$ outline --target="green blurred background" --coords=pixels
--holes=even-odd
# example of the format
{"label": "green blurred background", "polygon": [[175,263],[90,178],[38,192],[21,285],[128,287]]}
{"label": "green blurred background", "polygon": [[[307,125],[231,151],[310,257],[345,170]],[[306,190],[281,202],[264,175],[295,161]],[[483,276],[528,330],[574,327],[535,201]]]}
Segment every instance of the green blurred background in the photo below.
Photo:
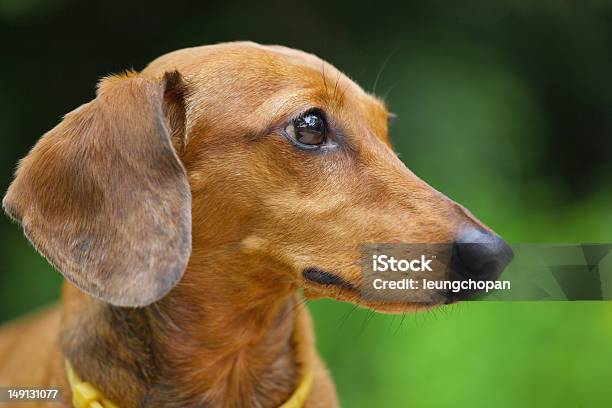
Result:
{"label": "green blurred background", "polygon": [[[348,2],[335,4],[313,1],[295,5],[284,2],[191,1],[101,2],[49,0],[0,0],[0,33],[2,53],[0,68],[0,188],[6,190],[16,163],[45,131],[56,125],[62,115],[93,97],[97,77],[129,68],[139,69],[159,55],[177,48],[240,39],[277,43],[313,52],[340,68],[365,88],[385,98],[398,117],[390,133],[404,162],[422,178],[464,205],[511,242],[612,242],[612,2],[603,0],[495,1]],[[333,374],[344,407],[572,407],[612,407],[612,305],[608,303],[465,303],[419,315],[397,316],[378,315],[333,301],[312,301],[320,349]],[[57,299],[61,279],[29,245],[17,226],[0,216],[0,322]]]}

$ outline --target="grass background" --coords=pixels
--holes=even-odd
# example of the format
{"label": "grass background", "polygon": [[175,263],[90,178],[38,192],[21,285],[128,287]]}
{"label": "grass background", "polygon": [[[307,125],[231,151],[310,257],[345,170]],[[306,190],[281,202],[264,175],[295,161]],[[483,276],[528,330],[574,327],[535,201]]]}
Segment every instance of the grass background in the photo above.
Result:
{"label": "grass background", "polygon": [[[390,132],[401,158],[417,175],[462,204],[511,242],[612,242],[612,80],[612,4],[608,1],[437,1],[324,3],[226,2],[86,2],[59,0],[0,0],[0,34],[3,39],[0,72],[0,186],[5,191],[17,160],[67,112],[93,97],[95,80],[102,75],[132,67],[138,69],[160,54],[181,47],[238,39],[282,44],[314,52],[342,69],[366,89],[383,96],[398,117]],[[335,301],[322,300],[310,303],[315,318],[319,347],[335,379],[343,407],[607,407],[612,405],[612,306],[609,302],[466,303],[406,317],[373,314]],[[58,298],[60,278],[31,247],[16,226],[0,216],[0,321],[5,321]]]}

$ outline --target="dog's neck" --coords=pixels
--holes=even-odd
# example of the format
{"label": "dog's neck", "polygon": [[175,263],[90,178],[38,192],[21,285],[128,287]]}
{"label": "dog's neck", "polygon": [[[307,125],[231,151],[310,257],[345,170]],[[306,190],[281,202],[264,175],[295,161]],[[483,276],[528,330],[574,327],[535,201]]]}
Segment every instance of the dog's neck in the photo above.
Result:
{"label": "dog's neck", "polygon": [[247,406],[267,408],[278,406],[291,395],[299,381],[313,347],[311,339],[309,322],[303,325],[307,312],[300,303],[294,283],[277,275],[266,263],[252,258],[248,269],[231,263],[246,260],[217,253],[214,264],[195,258],[180,284],[167,296],[155,304],[141,309],[117,308],[97,301],[68,284],[65,290],[62,348],[80,376],[94,384],[123,408],[142,406],[184,407]]}

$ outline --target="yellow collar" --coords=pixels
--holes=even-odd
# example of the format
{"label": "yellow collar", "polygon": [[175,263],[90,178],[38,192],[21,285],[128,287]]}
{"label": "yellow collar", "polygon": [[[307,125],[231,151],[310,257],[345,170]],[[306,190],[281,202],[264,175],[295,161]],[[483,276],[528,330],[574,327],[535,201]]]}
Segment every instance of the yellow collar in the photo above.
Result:
{"label": "yellow collar", "polygon": [[307,370],[299,385],[289,399],[278,408],[302,408],[309,394],[312,387],[313,378],[313,374],[312,370]]}
{"label": "yellow collar", "polygon": [[75,372],[70,362],[66,358],[65,362],[67,377],[70,388],[72,392],[72,404],[74,408],[120,408],[116,404],[109,400],[98,390],[90,383],[82,380]]}
{"label": "yellow collar", "polygon": [[[65,361],[67,376],[70,388],[72,392],[72,404],[74,408],[118,408],[120,407],[108,399],[90,383],[82,380],[76,373],[67,358]],[[302,408],[307,397],[312,387],[313,377],[312,370],[308,370],[304,376],[301,382],[289,399],[278,408]]]}

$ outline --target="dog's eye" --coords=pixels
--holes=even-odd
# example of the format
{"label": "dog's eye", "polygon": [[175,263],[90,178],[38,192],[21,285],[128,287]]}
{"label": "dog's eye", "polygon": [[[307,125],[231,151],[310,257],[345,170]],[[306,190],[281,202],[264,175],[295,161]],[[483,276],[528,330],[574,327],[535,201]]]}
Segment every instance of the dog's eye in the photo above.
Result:
{"label": "dog's eye", "polygon": [[293,120],[291,124],[286,129],[287,133],[297,141],[304,145],[314,146],[323,144],[326,140],[326,126],[325,121],[321,114],[316,112],[309,112]]}

